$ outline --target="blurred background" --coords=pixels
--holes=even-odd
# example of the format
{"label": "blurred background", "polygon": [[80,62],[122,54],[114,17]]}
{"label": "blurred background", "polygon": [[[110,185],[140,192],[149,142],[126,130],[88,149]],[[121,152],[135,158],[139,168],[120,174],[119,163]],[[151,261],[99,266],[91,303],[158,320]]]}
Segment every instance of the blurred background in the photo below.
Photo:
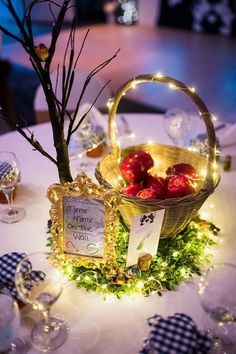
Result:
{"label": "blurred background", "polygon": [[[210,62],[203,61],[199,52],[199,65],[211,69],[211,64],[216,60],[221,71],[224,65],[224,72],[219,73],[218,81],[222,83],[222,88],[215,87],[222,90],[229,103],[228,111],[232,109],[234,97],[232,92],[236,92],[236,68],[232,58],[235,54],[235,47],[226,48],[228,39],[235,39],[236,31],[236,0],[95,0],[74,0],[71,7],[66,16],[64,24],[64,29],[68,29],[75,14],[78,18],[77,23],[78,28],[91,28],[95,25],[104,24],[109,25],[113,24],[121,26],[125,29],[132,26],[141,27],[144,34],[147,28],[162,29],[171,29],[173,34],[173,40],[163,37],[163,42],[153,41],[166,56],[166,58],[157,58],[156,67],[161,68],[166,65],[161,63],[167,61],[169,72],[177,75],[176,79],[185,80],[191,73],[183,73],[185,66],[181,58],[188,45],[183,36],[178,43],[175,36],[178,31],[186,33],[197,33],[202,39],[202,45],[209,46],[203,42],[203,34],[211,35],[212,40],[219,49],[220,58],[210,58],[211,53],[208,54]],[[12,56],[12,47],[15,41],[0,31],[0,103],[6,114],[16,119],[19,114],[23,117],[27,126],[37,123],[34,106],[34,99],[39,83],[38,79],[31,67],[22,65],[20,58],[18,63],[17,58]],[[121,109],[128,112],[132,111],[143,112],[162,112],[168,108],[163,97],[162,101],[151,100],[150,91],[142,95],[148,99],[137,99],[131,95],[130,100],[125,101]],[[40,10],[32,12],[33,31],[35,36],[51,33],[51,13],[45,3],[40,3]],[[1,3],[0,10],[0,23],[17,35],[17,29],[12,21],[6,8]],[[125,82],[130,73],[131,77],[134,71],[125,71],[127,63],[120,61],[121,72],[117,81],[115,74],[111,79],[115,82],[111,88],[112,94],[118,88],[121,82]],[[11,0],[18,14],[22,18],[25,10],[31,2],[30,0]],[[153,71],[152,64],[148,67],[143,65],[143,70],[140,74],[146,73],[147,68]],[[9,129],[1,121],[0,133]],[[233,122],[235,114],[227,119]],[[206,80],[204,72],[202,76],[202,83]],[[226,59],[230,49],[232,56]],[[148,52],[143,60],[149,60]],[[136,41],[141,43],[142,39],[137,37]],[[124,68],[124,74],[121,81],[122,68]],[[212,82],[212,87],[206,89],[212,91],[214,86]],[[196,44],[200,47],[199,36]],[[189,50],[194,50],[195,43]],[[136,55],[144,55],[140,53],[132,53]],[[102,41],[107,41],[105,36]]]}

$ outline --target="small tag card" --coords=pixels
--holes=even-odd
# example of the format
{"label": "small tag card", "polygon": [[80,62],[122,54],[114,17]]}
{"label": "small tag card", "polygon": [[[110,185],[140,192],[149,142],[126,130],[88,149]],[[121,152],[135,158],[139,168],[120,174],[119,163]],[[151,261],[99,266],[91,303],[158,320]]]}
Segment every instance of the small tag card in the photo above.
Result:
{"label": "small tag card", "polygon": [[152,256],[156,255],[160,236],[161,228],[164,216],[165,211],[163,208],[162,210],[154,211],[149,213],[141,214],[137,216],[133,217],[131,225],[129,240],[128,251],[126,266],[128,267],[134,265],[138,263],[138,259],[141,254],[146,253],[151,254]]}
{"label": "small tag card", "polygon": [[103,257],[104,241],[104,204],[103,200],[89,199],[85,197],[69,196],[64,196],[64,201],[63,205],[64,209],[64,248],[65,252],[84,256]]}

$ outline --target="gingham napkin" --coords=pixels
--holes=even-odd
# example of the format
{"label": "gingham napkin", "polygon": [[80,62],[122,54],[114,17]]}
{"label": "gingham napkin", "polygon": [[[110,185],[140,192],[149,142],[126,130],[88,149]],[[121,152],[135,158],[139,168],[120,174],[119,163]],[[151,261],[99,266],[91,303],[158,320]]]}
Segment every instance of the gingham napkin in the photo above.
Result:
{"label": "gingham napkin", "polygon": [[11,172],[12,172],[12,168],[10,164],[8,162],[4,161],[0,161],[0,179]]}
{"label": "gingham napkin", "polygon": [[[4,255],[0,259],[0,288],[6,288],[11,294],[14,298],[19,300],[20,298],[15,285],[15,279],[16,269],[19,262],[23,260],[27,255],[23,253],[12,252]],[[29,260],[28,261],[26,257],[24,264],[22,272],[25,283],[28,288],[29,288],[35,283],[41,282],[44,279],[45,275],[42,271],[38,270],[32,270],[32,266]]]}
{"label": "gingham napkin", "polygon": [[[11,174],[15,174],[14,168],[6,161],[0,161],[0,180],[4,177],[8,175],[9,175],[10,178],[11,176]],[[21,178],[20,175],[20,174],[19,172],[18,181],[19,183]]]}
{"label": "gingham napkin", "polygon": [[211,345],[211,339],[203,332],[199,331],[196,325],[190,317],[184,314],[176,313],[175,315],[164,318],[162,316],[156,315],[148,319],[148,323],[151,328],[150,335],[144,342],[144,346],[140,353],[141,354],[205,354],[209,352]]}

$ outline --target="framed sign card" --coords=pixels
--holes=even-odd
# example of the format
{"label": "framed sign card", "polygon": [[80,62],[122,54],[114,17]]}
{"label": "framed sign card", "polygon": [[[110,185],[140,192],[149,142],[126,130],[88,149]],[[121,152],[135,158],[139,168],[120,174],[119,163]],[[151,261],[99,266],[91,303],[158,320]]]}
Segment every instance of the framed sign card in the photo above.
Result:
{"label": "framed sign card", "polygon": [[104,252],[104,204],[103,200],[91,199],[83,197],[67,196],[67,195],[63,197],[64,236],[64,249],[66,253],[76,254],[86,256],[91,256],[103,258]]}
{"label": "framed sign card", "polygon": [[106,191],[103,187],[96,184],[83,172],[73,182],[62,185],[56,184],[49,187],[47,195],[51,203],[50,215],[51,217],[51,225],[52,245],[53,251],[57,251],[65,261],[71,261],[73,265],[91,268],[99,267],[109,261],[109,264],[116,264],[115,247],[117,229],[119,222],[117,212],[121,199],[119,194],[114,190]]}

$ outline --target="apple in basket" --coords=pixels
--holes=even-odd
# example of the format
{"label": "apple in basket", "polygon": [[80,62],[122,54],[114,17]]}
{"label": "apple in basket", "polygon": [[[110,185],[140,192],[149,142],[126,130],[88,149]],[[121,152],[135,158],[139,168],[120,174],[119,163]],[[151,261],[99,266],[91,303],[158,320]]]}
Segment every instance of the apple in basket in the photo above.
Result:
{"label": "apple in basket", "polygon": [[138,192],[142,190],[142,186],[138,183],[134,183],[132,184],[131,184],[125,187],[123,187],[122,191],[121,189],[122,193],[123,193],[127,195],[136,196]]}
{"label": "apple in basket", "polygon": [[154,189],[150,187],[149,188],[145,188],[138,192],[136,196],[143,199],[156,199],[158,198],[157,193],[158,192]]}
{"label": "apple in basket", "polygon": [[168,177],[167,192],[167,198],[179,198],[196,192],[195,185],[195,184],[192,179],[185,175],[175,175],[171,177]]}
{"label": "apple in basket", "polygon": [[[156,193],[155,199],[165,199],[166,197],[167,190],[166,185],[166,180],[162,177],[157,176],[153,176],[149,174],[147,174],[143,182],[144,188],[145,186],[148,190],[150,188],[153,189]],[[141,194],[141,198],[143,194]]]}
{"label": "apple in basket", "polygon": [[178,163],[167,168],[166,173],[167,176],[174,175],[184,175],[194,179],[198,178],[198,173],[194,166],[188,163]]}
{"label": "apple in basket", "polygon": [[138,150],[125,156],[120,165],[120,169],[124,179],[128,182],[132,183],[144,181],[143,180],[148,170],[154,165],[154,161],[149,153],[142,150]]}

